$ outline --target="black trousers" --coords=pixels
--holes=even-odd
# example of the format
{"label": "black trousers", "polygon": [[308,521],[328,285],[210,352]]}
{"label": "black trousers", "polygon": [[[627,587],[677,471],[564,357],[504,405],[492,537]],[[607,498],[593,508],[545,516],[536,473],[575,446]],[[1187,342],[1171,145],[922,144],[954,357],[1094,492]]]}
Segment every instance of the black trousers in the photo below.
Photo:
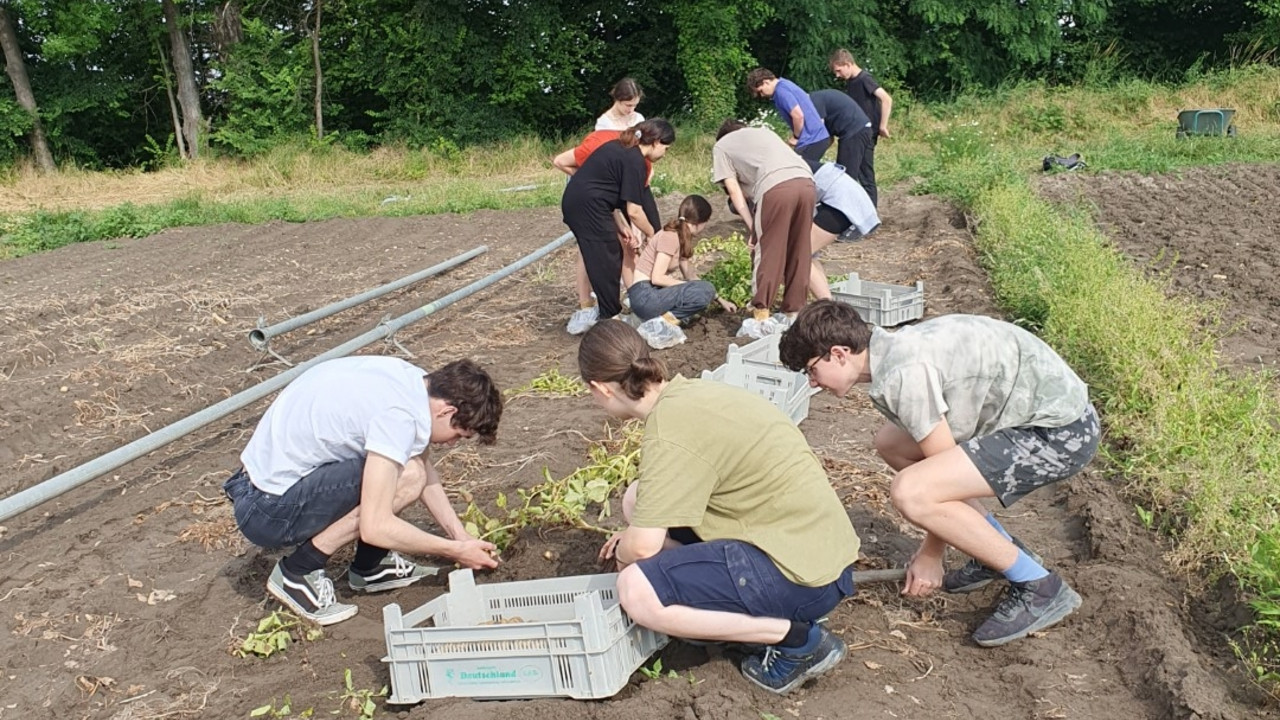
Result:
{"label": "black trousers", "polygon": [[878,136],[874,128],[868,127],[853,133],[841,136],[837,149],[837,162],[844,167],[847,174],[864,188],[874,205],[878,204],[874,165],[874,149]]}

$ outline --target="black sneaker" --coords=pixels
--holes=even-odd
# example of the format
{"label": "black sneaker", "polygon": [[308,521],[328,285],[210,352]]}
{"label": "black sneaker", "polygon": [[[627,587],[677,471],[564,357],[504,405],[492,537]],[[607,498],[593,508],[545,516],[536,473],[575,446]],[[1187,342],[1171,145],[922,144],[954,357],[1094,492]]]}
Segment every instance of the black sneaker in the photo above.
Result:
{"label": "black sneaker", "polygon": [[399,553],[392,551],[378,563],[375,569],[366,573],[361,573],[353,567],[348,569],[348,582],[352,590],[358,592],[375,593],[405,587],[415,583],[426,577],[438,574],[439,568],[427,565],[417,565],[403,558]]}
{"label": "black sneaker", "polygon": [[775,645],[766,646],[760,654],[750,656],[743,660],[741,670],[744,677],[767,691],[778,694],[786,694],[806,681],[828,671],[843,659],[847,651],[844,641],[820,624],[814,624],[810,629],[807,643],[799,648],[786,648]]}
{"label": "black sneaker", "polygon": [[281,563],[277,562],[267,582],[267,591],[287,607],[299,615],[319,625],[330,625],[347,619],[355,615],[358,610],[357,606],[337,602],[332,581],[323,569],[314,571],[302,577],[297,577],[285,571]]}
{"label": "black sneaker", "polygon": [[[975,559],[971,558],[963,567],[946,572],[943,579],[943,591],[950,593],[967,593],[980,589],[994,580],[1004,579],[1003,573],[990,568]],[[1015,538],[1011,541],[1020,549],[1027,553],[1036,563],[1042,564],[1043,558],[1028,548],[1019,539]]]}
{"label": "black sneaker", "polygon": [[985,647],[995,647],[1024,637],[1029,634],[1049,627],[1059,622],[1081,605],[1082,599],[1056,572],[1050,572],[1047,576],[1038,580],[1018,583],[1011,583],[1007,593],[994,612],[972,635],[976,643]]}

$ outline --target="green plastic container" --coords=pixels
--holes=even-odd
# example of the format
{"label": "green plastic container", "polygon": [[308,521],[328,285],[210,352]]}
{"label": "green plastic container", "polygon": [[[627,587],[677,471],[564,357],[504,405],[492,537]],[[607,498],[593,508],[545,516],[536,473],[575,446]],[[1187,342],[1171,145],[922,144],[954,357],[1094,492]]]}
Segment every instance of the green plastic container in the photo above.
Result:
{"label": "green plastic container", "polygon": [[1224,135],[1234,137],[1237,130],[1232,122],[1236,110],[1223,108],[1214,108],[1210,109],[1192,109],[1179,111],[1178,120],[1179,126],[1175,136],[1182,138],[1190,136],[1220,136]]}

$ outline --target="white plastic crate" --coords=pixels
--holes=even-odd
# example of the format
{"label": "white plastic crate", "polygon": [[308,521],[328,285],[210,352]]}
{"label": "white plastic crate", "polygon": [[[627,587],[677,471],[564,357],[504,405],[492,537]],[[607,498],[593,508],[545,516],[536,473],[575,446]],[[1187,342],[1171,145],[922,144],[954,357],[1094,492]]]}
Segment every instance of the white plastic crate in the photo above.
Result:
{"label": "white plastic crate", "polygon": [[744,345],[729,344],[725,363],[733,363],[735,354],[739,356],[743,361],[785,369],[781,362],[779,348],[781,333],[772,333]]}
{"label": "white plastic crate", "polygon": [[[449,573],[449,592],[405,614],[396,603],[384,607],[383,616],[391,680],[390,703],[409,704],[432,698],[457,697],[504,699],[561,696],[583,699],[610,697],[619,691],[644,661],[668,642],[668,636],[634,624],[618,604],[615,573],[476,585],[471,571],[463,569]],[[430,620],[435,627],[417,627]]]}
{"label": "white plastic crate", "polygon": [[789,416],[794,423],[798,424],[807,418],[810,397],[820,390],[810,387],[805,375],[775,364],[746,360],[738,346],[730,346],[728,353],[728,362],[714,370],[703,370],[702,379],[722,382],[749,390],[764,397]]}
{"label": "white plastic crate", "polygon": [[890,327],[923,317],[924,309],[924,284],[920,280],[912,287],[861,280],[856,273],[850,273],[846,279],[831,285],[833,299],[847,303],[856,308],[866,322],[877,326]]}

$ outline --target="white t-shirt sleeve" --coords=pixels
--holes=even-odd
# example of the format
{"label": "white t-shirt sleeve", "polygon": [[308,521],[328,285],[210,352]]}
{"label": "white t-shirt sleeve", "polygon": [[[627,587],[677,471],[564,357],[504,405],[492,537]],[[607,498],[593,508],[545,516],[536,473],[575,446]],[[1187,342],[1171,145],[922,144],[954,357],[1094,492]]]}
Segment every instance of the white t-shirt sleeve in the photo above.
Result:
{"label": "white t-shirt sleeve", "polygon": [[371,419],[366,433],[365,446],[366,453],[374,453],[384,456],[402,466],[409,460],[417,438],[417,425],[414,419],[407,411],[400,409],[391,409],[380,414]]}

